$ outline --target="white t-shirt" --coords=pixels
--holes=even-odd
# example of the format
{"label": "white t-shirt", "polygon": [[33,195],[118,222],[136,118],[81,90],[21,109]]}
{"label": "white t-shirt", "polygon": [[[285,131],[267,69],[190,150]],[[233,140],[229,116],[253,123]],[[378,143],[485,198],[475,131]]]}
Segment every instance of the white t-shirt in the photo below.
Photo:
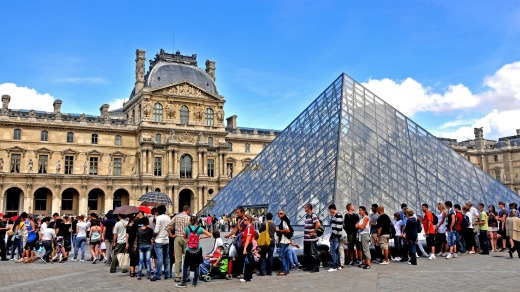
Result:
{"label": "white t-shirt", "polygon": [[114,233],[117,235],[116,240],[117,242],[115,243],[121,244],[126,243],[126,227],[128,223],[126,220],[120,220],[115,224],[114,229]]}
{"label": "white t-shirt", "polygon": [[47,229],[47,225],[48,227],[47,223],[42,223],[40,229],[42,232],[46,229]]}
{"label": "white t-shirt", "polygon": [[[291,240],[287,238],[285,233],[281,233],[282,235],[280,241],[281,244],[290,244]],[[289,229],[289,228],[286,222],[284,221],[283,220],[282,226],[283,230]]]}
{"label": "white t-shirt", "polygon": [[467,228],[473,228],[473,219],[474,217],[472,213],[471,212],[472,211],[466,212],[465,216],[466,215],[467,215],[469,220],[469,224]]}
{"label": "white t-shirt", "polygon": [[445,219],[445,223],[444,221],[441,225],[443,215],[442,211],[441,213],[437,215],[438,221],[437,227],[438,226],[437,232],[440,233],[446,233],[447,229],[446,227],[447,217]]}
{"label": "white t-shirt", "polygon": [[43,230],[42,239],[40,240],[44,241],[48,241],[52,240],[57,237],[56,236],[55,230],[51,228],[46,228]]}
{"label": "white t-shirt", "polygon": [[77,225],[78,232],[77,233],[77,237],[86,237],[86,232],[88,225],[86,222],[78,222]]}
{"label": "white t-shirt", "polygon": [[161,244],[165,244],[169,243],[169,235],[167,229],[166,231],[166,227],[170,221],[171,221],[169,216],[165,214],[161,214],[163,215],[159,215],[156,219],[156,224],[154,229],[154,233],[157,234],[156,239],[155,237],[155,242]]}
{"label": "white t-shirt", "polygon": [[223,240],[221,238],[217,238],[215,241],[213,248],[211,252],[211,254],[215,253],[215,252],[217,248],[217,247],[222,246],[223,246]]}
{"label": "white t-shirt", "polygon": [[401,234],[401,229],[403,225],[403,221],[401,220],[395,221],[394,219],[394,223],[393,223],[395,231],[396,231],[396,235],[394,236],[398,237],[401,236],[402,232]]}

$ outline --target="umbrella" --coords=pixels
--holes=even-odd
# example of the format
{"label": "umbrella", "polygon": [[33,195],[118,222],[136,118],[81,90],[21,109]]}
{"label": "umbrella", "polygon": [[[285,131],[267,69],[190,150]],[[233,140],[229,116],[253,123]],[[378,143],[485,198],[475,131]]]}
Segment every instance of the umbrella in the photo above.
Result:
{"label": "umbrella", "polygon": [[115,211],[113,210],[109,210],[107,214],[104,216],[108,219],[117,219],[117,215],[113,213]]}
{"label": "umbrella", "polygon": [[144,213],[149,214],[151,214],[151,208],[146,206],[139,206],[138,209]]}
{"label": "umbrella", "polygon": [[136,214],[139,212],[139,208],[134,206],[124,205],[123,206],[117,207],[113,212],[113,214],[119,215],[119,214],[123,215]]}
{"label": "umbrella", "polygon": [[140,197],[140,198],[137,200],[142,202],[141,206],[150,206],[167,205],[171,205],[173,204],[171,199],[165,194],[161,192],[148,192]]}

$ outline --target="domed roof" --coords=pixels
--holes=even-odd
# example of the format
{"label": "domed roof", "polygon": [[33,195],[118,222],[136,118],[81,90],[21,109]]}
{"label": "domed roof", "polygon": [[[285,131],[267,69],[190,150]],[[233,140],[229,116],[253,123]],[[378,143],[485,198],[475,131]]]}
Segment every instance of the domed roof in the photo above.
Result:
{"label": "domed roof", "polygon": [[185,81],[189,82],[202,89],[212,94],[218,95],[215,83],[212,79],[206,72],[195,66],[169,62],[159,61],[152,66],[146,77],[145,86],[154,89]]}

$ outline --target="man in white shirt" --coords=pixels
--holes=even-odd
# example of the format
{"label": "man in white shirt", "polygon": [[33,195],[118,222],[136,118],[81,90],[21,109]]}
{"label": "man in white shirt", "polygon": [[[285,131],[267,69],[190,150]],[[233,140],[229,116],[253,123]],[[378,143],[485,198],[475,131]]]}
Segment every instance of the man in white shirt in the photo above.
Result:
{"label": "man in white shirt", "polygon": [[286,276],[289,272],[290,266],[290,262],[288,256],[288,251],[289,245],[291,241],[287,236],[290,232],[289,224],[289,219],[285,214],[284,210],[279,210],[278,215],[281,221],[280,226],[275,230],[279,235],[279,242],[280,246],[279,251],[279,258],[282,264],[281,269],[277,276]]}
{"label": "man in white shirt", "polygon": [[[473,225],[473,223],[477,221],[480,221],[480,213],[473,205],[471,201],[466,202],[466,206],[469,210],[468,214],[469,212],[471,215],[471,219],[470,217],[472,227]],[[480,252],[480,242],[478,236],[479,233],[477,232],[478,233],[474,233],[475,241],[475,246],[476,252]]]}
{"label": "man in white shirt", "polygon": [[169,216],[165,214],[166,212],[166,207],[163,205],[157,207],[157,211],[159,215],[156,218],[156,222],[154,230],[155,237],[154,242],[154,247],[157,257],[157,261],[154,276],[150,277],[150,281],[156,281],[161,279],[163,265],[164,265],[165,279],[171,278],[172,276],[170,268],[169,249],[169,234],[166,228],[170,220]]}
{"label": "man in white shirt", "polygon": [[113,237],[114,251],[114,255],[110,269],[110,273],[115,273],[118,265],[117,254],[125,251],[126,245],[126,227],[128,223],[125,219],[126,215],[118,214],[118,221],[114,227]]}

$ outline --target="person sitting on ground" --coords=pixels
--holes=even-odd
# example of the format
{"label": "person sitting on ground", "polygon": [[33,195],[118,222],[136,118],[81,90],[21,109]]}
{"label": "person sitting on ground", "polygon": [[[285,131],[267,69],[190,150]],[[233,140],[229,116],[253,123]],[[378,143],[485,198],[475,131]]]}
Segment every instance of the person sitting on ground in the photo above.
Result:
{"label": "person sitting on ground", "polygon": [[56,239],[55,244],[56,244],[55,251],[55,256],[51,259],[51,263],[52,263],[57,260],[59,260],[59,263],[63,263],[64,255],[66,255],[66,250],[64,246],[64,239],[62,236],[58,236]]}

